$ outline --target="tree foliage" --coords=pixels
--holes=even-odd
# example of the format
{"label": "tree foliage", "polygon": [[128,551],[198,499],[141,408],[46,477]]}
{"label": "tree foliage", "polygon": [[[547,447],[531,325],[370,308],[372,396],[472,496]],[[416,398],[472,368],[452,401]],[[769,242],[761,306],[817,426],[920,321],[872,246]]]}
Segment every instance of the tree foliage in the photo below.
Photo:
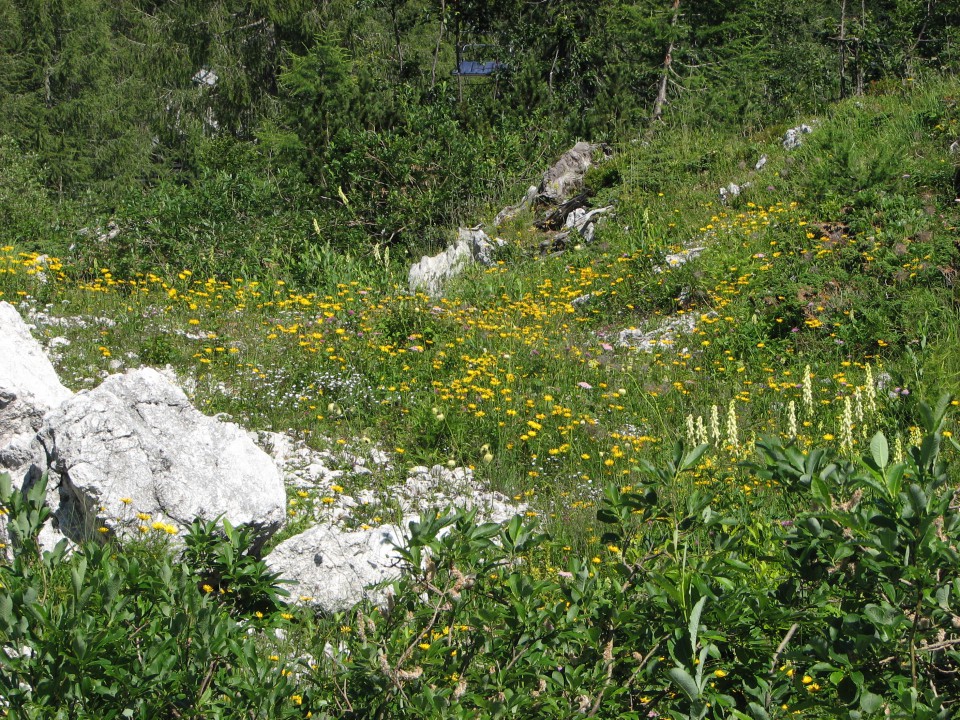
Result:
{"label": "tree foliage", "polygon": [[[657,0],[528,3],[481,0],[334,0],[321,4],[300,0],[190,2],[186,0],[0,0],[0,133],[37,161],[45,189],[59,202],[83,201],[100,219],[134,229],[126,210],[174,185],[203,196],[204,179],[230,169],[212,149],[228,141],[248,145],[268,176],[298,174],[307,180],[267,211],[292,218],[283,231],[309,242],[310,217],[293,220],[301,207],[313,207],[320,226],[340,244],[384,240],[413,249],[437,242],[446,226],[520,182],[549,155],[578,138],[610,139],[639,134],[654,113],[663,123],[722,123],[755,128],[822,105],[845,94],[873,91],[927,69],[951,68],[957,61],[959,12],[954,4],[899,0],[828,0],[788,5],[757,0],[694,3]],[[451,73],[463,53],[489,54],[506,68],[490,78],[464,78]],[[238,224],[220,205],[210,209],[209,225]]]}

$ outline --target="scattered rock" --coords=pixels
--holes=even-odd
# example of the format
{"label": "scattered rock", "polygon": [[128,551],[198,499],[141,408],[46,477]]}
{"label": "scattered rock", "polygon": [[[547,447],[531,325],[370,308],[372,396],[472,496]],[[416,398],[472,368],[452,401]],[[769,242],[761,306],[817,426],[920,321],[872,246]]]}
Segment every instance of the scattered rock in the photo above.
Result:
{"label": "scattered rock", "polygon": [[762,154],[755,165],[754,168],[755,171],[760,171],[764,167],[768,160],[768,156],[766,154]]}
{"label": "scattered rock", "polygon": [[316,526],[279,544],[264,560],[271,570],[293,581],[287,588],[291,602],[308,604],[328,613],[346,610],[365,597],[380,604],[387,596],[386,590],[370,588],[396,578],[400,571],[396,546],[403,543],[402,531],[396,526],[389,525],[365,530],[345,531],[328,524]]}
{"label": "scattered rock", "polygon": [[423,256],[421,260],[410,268],[408,282],[411,293],[421,290],[432,296],[442,296],[443,287],[449,280],[458,275],[470,264],[475,261],[487,265],[492,265],[495,246],[483,230],[478,228],[470,229],[459,228],[457,241],[442,252],[434,256]]}
{"label": "scattered rock", "polygon": [[47,499],[60,532],[77,541],[104,527],[121,534],[128,525],[138,525],[134,513],[145,513],[154,521],[186,529],[195,518],[214,519],[223,516],[233,524],[254,527],[259,544],[269,538],[283,524],[286,500],[282,481],[269,456],[259,449],[239,426],[208,417],[193,408],[183,391],[155,370],[145,368],[109,377],[94,390],[78,393],[46,416],[38,437],[46,452],[51,475]]}
{"label": "scattered rock", "polygon": [[806,124],[802,124],[798,126],[787,130],[784,136],[782,143],[783,147],[787,150],[792,150],[798,147],[802,144],[802,135],[812,133],[812,127]]}
{"label": "scattered rock", "polygon": [[81,316],[55,316],[32,307],[25,308],[26,315],[30,322],[43,327],[55,327],[63,329],[97,327],[106,328],[113,327],[117,324],[111,318],[93,316],[89,317]]}
{"label": "scattered rock", "polygon": [[405,520],[416,519],[424,512],[432,508],[453,507],[468,510],[477,510],[479,519],[491,522],[503,522],[526,510],[526,505],[516,503],[501,493],[482,490],[476,487],[472,470],[462,467],[448,468],[435,464],[432,468],[417,466],[410,469],[404,485],[391,489],[391,493],[398,501]]}
{"label": "scattered rock", "polygon": [[725,205],[728,203],[729,199],[737,197],[746,189],[752,186],[751,182],[746,182],[741,185],[731,182],[727,186],[719,188],[719,196],[721,203]]}
{"label": "scattered rock", "polygon": [[589,205],[589,198],[585,193],[581,193],[566,200],[548,211],[539,219],[534,222],[534,226],[541,230],[547,231],[552,230],[558,230],[562,228],[566,225],[568,217],[577,211]]}
{"label": "scattered rock", "polygon": [[696,327],[697,316],[692,313],[666,318],[655,327],[646,331],[632,328],[623,330],[618,334],[618,345],[649,353],[665,347],[670,347],[674,345],[679,337],[693,332]]}
{"label": "scattered rock", "polygon": [[661,273],[666,269],[678,267],[697,258],[706,248],[704,247],[692,247],[684,249],[679,252],[665,255],[664,259],[666,267],[658,265],[654,267],[654,272]]}
{"label": "scattered rock", "polygon": [[577,229],[582,235],[586,227],[591,226],[595,223],[601,214],[607,213],[613,210],[613,206],[606,206],[594,209],[588,212],[582,209],[575,213],[575,217],[568,217],[566,223],[566,227]]}
{"label": "scattered rock", "polygon": [[108,243],[116,238],[120,234],[121,230],[115,221],[110,220],[105,231],[99,233],[97,237],[97,241],[102,244]]}
{"label": "scattered rock", "polygon": [[537,186],[530,186],[526,192],[523,199],[517,204],[502,209],[496,216],[493,222],[494,227],[498,227],[508,220],[511,219],[532,206],[538,192]]}

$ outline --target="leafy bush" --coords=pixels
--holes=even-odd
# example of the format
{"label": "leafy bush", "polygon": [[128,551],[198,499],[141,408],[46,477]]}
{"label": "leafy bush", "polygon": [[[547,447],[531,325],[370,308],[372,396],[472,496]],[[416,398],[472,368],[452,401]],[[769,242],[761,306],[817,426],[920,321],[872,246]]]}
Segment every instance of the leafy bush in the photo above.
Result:
{"label": "leafy bush", "polygon": [[850,717],[868,716],[886,706],[909,718],[945,718],[954,716],[960,696],[953,678],[960,665],[960,642],[955,637],[960,618],[954,610],[960,588],[958,542],[960,538],[960,518],[947,466],[940,457],[941,434],[950,396],[945,396],[936,407],[923,406],[922,419],[926,434],[921,444],[912,448],[903,462],[892,462],[887,440],[882,434],[875,435],[861,465],[833,462],[822,453],[806,457],[772,442],[762,445],[768,463],[761,472],[782,481],[787,492],[805,491],[814,506],[800,513],[786,538],[788,579],[777,591],[782,601],[805,609],[802,655],[815,660],[808,672],[826,679],[836,690],[838,700],[851,709]]}
{"label": "leafy bush", "polygon": [[960,514],[940,450],[949,396],[933,407],[920,406],[925,437],[898,462],[880,433],[860,462],[840,460],[821,448],[805,452],[773,440],[761,441],[762,459],[750,471],[785,495],[784,515],[760,542],[751,524],[717,510],[715,497],[689,481],[703,466],[707,445],[685,451],[680,443],[663,463],[639,466],[635,485],[606,487],[598,507],[601,554],[586,557],[541,532],[535,519],[480,524],[474,512],[429,512],[409,526],[409,537],[397,551],[403,571],[385,608],[365,603],[333,617],[302,618],[284,653],[311,658],[292,672],[265,655],[272,636],[292,614],[277,614],[276,578],[250,555],[247,531],[197,522],[188,536],[184,563],[175,562],[167,547],[85,544],[66,558],[63,549],[42,555],[31,541],[45,518],[42,481],[26,493],[11,493],[8,479],[0,492],[15,539],[14,563],[0,568],[5,594],[0,602],[0,686],[8,706],[25,718],[202,717],[509,717],[552,718],[587,717],[763,720],[785,716],[869,718],[885,716],[943,719],[954,716],[960,697],[952,679],[960,664],[955,598],[960,591]]}
{"label": "leafy bush", "polygon": [[[9,476],[3,475],[0,496],[14,539],[14,563],[0,566],[0,696],[12,717],[51,720],[178,717],[183,718],[283,718],[303,716],[291,702],[291,677],[262,653],[257,642],[213,595],[204,592],[190,566],[177,561],[169,547],[142,545],[120,548],[110,543],[86,542],[67,557],[63,543],[55,551],[41,553],[35,538],[50,511],[44,506],[45,478],[25,494],[11,490]],[[211,556],[233,558],[243,537],[234,534],[205,543]],[[258,584],[271,594],[261,573],[252,579],[241,561],[231,566],[237,586]]]}
{"label": "leafy bush", "polygon": [[207,593],[214,593],[221,598],[234,616],[264,615],[278,610],[283,596],[288,594],[277,586],[281,576],[270,571],[262,560],[255,556],[254,533],[250,527],[236,528],[224,518],[221,523],[222,532],[218,529],[216,521],[195,520],[185,538],[184,560],[199,579],[200,589]]}

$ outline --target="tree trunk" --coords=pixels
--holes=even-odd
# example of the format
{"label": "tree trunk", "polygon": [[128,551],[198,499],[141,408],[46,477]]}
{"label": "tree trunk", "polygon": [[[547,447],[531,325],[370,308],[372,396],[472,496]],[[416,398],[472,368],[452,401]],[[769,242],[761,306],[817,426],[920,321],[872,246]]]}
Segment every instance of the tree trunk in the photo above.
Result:
{"label": "tree trunk", "polygon": [[861,0],[859,31],[855,46],[855,80],[856,84],[855,93],[858,97],[864,94],[864,81],[865,75],[863,61],[863,44],[866,33],[866,0]]}
{"label": "tree trunk", "polygon": [[390,2],[390,13],[394,38],[394,43],[396,48],[398,67],[398,74],[402,79],[404,67],[404,62],[402,46],[402,40],[399,27],[398,8],[396,2]]}
{"label": "tree trunk", "polygon": [[[666,50],[665,57],[663,62],[662,71],[657,94],[650,119],[651,128],[655,123],[661,119],[666,99],[669,75],[672,63],[672,55],[675,42],[671,39]],[[678,20],[679,12],[680,0],[673,0],[671,23],[670,24],[671,28],[675,27]]]}
{"label": "tree trunk", "polygon": [[846,63],[846,37],[845,33],[846,27],[846,0],[841,0],[839,42],[839,78],[840,100],[846,97],[845,67]]}
{"label": "tree trunk", "polygon": [[445,30],[445,18],[446,14],[445,7],[445,0],[440,0],[440,24],[433,60],[431,71],[431,90],[436,86],[436,73],[443,35]]}

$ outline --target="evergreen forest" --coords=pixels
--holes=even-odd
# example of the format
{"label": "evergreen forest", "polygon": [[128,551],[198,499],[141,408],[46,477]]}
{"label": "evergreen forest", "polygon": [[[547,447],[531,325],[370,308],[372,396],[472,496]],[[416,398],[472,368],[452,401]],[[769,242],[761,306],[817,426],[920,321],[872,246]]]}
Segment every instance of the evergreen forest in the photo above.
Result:
{"label": "evergreen forest", "polygon": [[[281,264],[297,280],[316,280],[319,244],[345,250],[375,243],[394,248],[394,257],[439,247],[452,224],[466,222],[538,173],[577,139],[612,142],[643,137],[666,126],[726,128],[745,133],[918,73],[949,71],[957,63],[960,10],[955,3],[905,0],[778,3],[757,1],[523,2],[516,0],[209,1],[3,0],[0,4],[0,57],[2,238],[34,245],[40,233],[87,260],[130,270],[204,263],[195,270],[229,274]],[[111,221],[119,225],[118,246],[105,251],[75,237],[78,230],[102,231]],[[461,60],[495,61],[503,68],[490,77],[454,74]]]}

